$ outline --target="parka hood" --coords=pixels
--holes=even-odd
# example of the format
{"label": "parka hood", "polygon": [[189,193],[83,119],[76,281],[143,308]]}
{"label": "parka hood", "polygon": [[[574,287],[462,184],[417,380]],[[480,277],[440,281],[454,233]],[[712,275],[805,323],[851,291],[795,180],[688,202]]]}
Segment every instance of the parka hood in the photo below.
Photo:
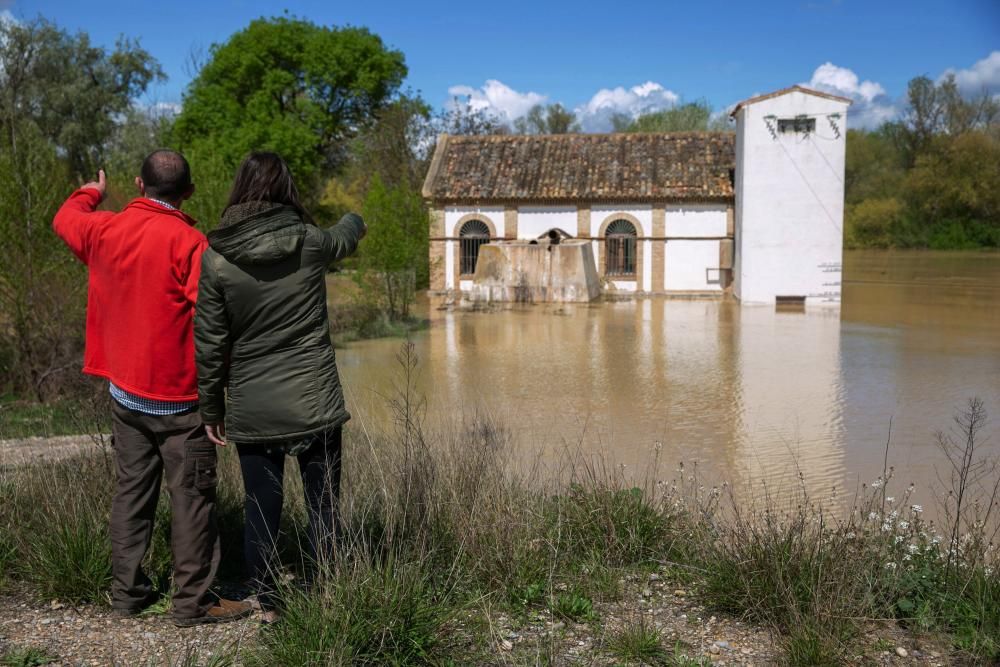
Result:
{"label": "parka hood", "polygon": [[263,202],[249,202],[228,207],[222,217],[220,227],[208,234],[209,246],[232,263],[258,265],[280,262],[299,251],[306,233],[305,225],[300,215],[293,207]]}

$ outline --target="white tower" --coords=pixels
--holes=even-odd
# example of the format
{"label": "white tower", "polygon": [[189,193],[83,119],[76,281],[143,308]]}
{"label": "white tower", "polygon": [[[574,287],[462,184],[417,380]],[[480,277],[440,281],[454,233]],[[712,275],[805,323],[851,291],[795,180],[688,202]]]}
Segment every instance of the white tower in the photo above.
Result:
{"label": "white tower", "polygon": [[835,305],[840,304],[843,227],[845,157],[847,109],[851,100],[798,86],[739,102],[732,114],[736,122],[734,295],[745,303],[773,304],[777,301],[804,302],[809,305]]}

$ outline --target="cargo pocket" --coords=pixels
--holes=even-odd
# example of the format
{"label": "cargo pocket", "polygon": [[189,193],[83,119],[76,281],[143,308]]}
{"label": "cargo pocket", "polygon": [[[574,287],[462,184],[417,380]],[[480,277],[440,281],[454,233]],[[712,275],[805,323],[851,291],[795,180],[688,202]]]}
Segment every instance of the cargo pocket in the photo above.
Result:
{"label": "cargo pocket", "polygon": [[186,492],[192,495],[214,495],[218,483],[217,458],[216,446],[211,443],[198,443],[188,445],[185,454],[184,487]]}

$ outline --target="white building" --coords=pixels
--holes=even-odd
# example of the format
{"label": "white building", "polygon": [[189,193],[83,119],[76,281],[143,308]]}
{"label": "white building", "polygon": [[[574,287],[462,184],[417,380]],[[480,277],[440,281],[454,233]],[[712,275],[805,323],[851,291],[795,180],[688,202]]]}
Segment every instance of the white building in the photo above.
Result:
{"label": "white building", "polygon": [[480,244],[499,239],[536,239],[556,230],[574,238],[592,239],[596,263],[607,288],[640,294],[731,295],[746,303],[805,302],[811,304],[839,304],[842,246],[846,113],[850,100],[797,86],[743,101],[733,110],[737,133],[603,134],[472,136],[440,136],[422,192],[431,207],[431,289],[438,292],[470,289]]}

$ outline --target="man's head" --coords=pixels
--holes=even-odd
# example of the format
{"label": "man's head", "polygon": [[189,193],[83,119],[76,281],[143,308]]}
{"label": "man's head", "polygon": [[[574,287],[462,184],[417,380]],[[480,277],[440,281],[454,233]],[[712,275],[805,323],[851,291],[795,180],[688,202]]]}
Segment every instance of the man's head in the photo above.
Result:
{"label": "man's head", "polygon": [[153,151],[144,161],[141,168],[140,176],[136,178],[136,185],[143,196],[162,200],[179,207],[182,202],[190,197],[194,191],[194,186],[191,181],[190,167],[185,158],[178,152],[166,149]]}

